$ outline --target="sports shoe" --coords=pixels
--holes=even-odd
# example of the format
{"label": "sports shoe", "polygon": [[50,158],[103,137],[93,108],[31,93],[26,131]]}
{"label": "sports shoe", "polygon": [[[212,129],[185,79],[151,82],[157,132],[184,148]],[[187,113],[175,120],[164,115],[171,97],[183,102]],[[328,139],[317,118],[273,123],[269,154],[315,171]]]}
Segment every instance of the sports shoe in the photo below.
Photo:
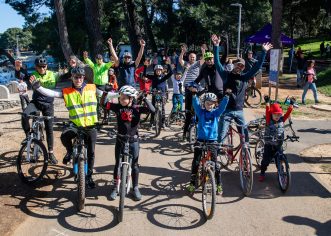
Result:
{"label": "sports shoe", "polygon": [[187,187],[187,189],[186,187],[187,191],[190,191],[188,192],[193,193],[195,191],[195,187],[194,184],[190,183]]}
{"label": "sports shoe", "polygon": [[116,200],[118,194],[116,185],[114,185],[114,187],[110,195],[110,199],[112,200]]}
{"label": "sports shoe", "polygon": [[56,165],[58,162],[56,158],[53,153],[49,153],[48,155],[49,155],[48,159],[52,164]]}
{"label": "sports shoe", "polygon": [[70,162],[72,154],[71,152],[67,152],[63,159],[63,164],[66,165]]}
{"label": "sports shoe", "polygon": [[133,199],[136,201],[140,201],[142,197],[142,196],[139,190],[138,186],[136,186],[135,188],[134,186],[133,193]]}
{"label": "sports shoe", "polygon": [[216,194],[218,195],[222,195],[223,194],[223,190],[222,185],[217,185],[216,190]]}
{"label": "sports shoe", "polygon": [[92,176],[87,176],[86,179],[86,184],[88,187],[88,188],[92,189],[96,187],[96,185],[92,178]]}
{"label": "sports shoe", "polygon": [[263,182],[265,179],[265,174],[260,174],[258,178],[259,182]]}

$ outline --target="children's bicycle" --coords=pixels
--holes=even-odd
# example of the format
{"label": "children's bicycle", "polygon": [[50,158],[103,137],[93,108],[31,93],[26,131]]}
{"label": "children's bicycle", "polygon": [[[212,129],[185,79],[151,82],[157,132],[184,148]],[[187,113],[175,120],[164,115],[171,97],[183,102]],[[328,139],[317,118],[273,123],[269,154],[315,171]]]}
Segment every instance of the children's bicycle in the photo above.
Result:
{"label": "children's bicycle", "polygon": [[167,119],[167,125],[171,130],[176,131],[180,131],[182,128],[185,122],[185,115],[184,111],[181,111],[182,107],[182,105],[178,102],[174,110],[172,110]]}
{"label": "children's bicycle", "polygon": [[165,102],[163,96],[163,91],[153,90],[153,95],[155,99],[155,111],[153,125],[154,125],[155,135],[154,137],[158,137],[159,136],[161,132],[162,120],[162,107]]}
{"label": "children's bicycle", "polygon": [[[252,161],[250,152],[249,147],[249,143],[245,141],[245,136],[243,132],[244,131],[240,132],[235,129],[234,126],[238,126],[238,130],[243,130],[247,128],[246,124],[242,126],[232,122],[226,135],[222,141],[223,141],[221,145],[222,149],[219,153],[220,162],[225,168],[228,164],[232,164],[235,161],[238,154],[239,154],[239,167],[240,179],[241,187],[243,192],[247,197],[251,193],[253,185],[253,180]],[[234,146],[237,144],[234,141],[238,135],[240,140],[238,146]]]}
{"label": "children's bicycle", "polygon": [[[18,156],[16,162],[17,169],[19,177],[21,181],[28,184],[32,184],[36,183],[41,180],[44,175],[45,175],[48,164],[48,155],[46,147],[43,143],[44,137],[43,130],[44,128],[43,121],[55,118],[51,116],[40,116],[40,111],[35,113],[35,115],[28,115],[29,118],[32,118],[32,124],[31,129],[26,139],[22,141]],[[19,113],[23,115],[23,113]]]}
{"label": "children's bicycle", "polygon": [[216,203],[216,188],[215,173],[214,175],[215,169],[215,164],[212,160],[212,155],[209,147],[220,148],[219,142],[215,144],[213,143],[209,143],[196,141],[193,148],[202,150],[202,157],[199,163],[198,171],[196,176],[195,185],[196,183],[195,189],[202,187],[202,209],[207,220],[212,219],[215,213]]}
{"label": "children's bicycle", "polygon": [[194,149],[194,144],[197,138],[197,124],[198,126],[197,118],[194,112],[195,111],[190,111],[194,113],[193,117],[192,115],[191,123],[190,123],[188,131],[189,137],[188,137],[190,145],[190,148],[193,153]]}

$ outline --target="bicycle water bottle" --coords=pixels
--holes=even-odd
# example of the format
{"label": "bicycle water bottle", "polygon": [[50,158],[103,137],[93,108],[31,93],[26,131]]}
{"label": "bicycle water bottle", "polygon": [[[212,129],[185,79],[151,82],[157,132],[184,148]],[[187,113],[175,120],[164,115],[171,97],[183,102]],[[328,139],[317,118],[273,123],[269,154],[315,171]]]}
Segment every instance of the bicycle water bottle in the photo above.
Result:
{"label": "bicycle water bottle", "polygon": [[77,149],[76,146],[73,150],[73,156],[72,154],[73,158],[73,170],[74,174],[77,174],[78,172],[78,165],[76,157],[77,155]]}
{"label": "bicycle water bottle", "polygon": [[88,172],[88,165],[86,161],[84,164],[84,168],[85,174],[86,176]]}

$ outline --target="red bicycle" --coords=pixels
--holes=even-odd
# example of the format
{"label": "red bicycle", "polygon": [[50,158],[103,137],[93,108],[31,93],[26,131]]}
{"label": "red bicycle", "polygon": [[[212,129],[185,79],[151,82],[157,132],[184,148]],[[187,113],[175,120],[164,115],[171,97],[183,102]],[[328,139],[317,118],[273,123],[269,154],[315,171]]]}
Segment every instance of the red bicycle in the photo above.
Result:
{"label": "red bicycle", "polygon": [[[237,156],[239,155],[239,168],[241,188],[242,188],[244,194],[247,196],[251,193],[253,185],[253,177],[252,164],[252,160],[249,148],[249,143],[245,141],[245,136],[243,132],[239,132],[238,130],[243,130],[247,128],[247,125],[241,126],[233,122],[232,122],[226,135],[222,141],[222,150],[219,154],[220,161],[222,166],[226,167],[227,165],[231,164],[235,161]],[[237,130],[233,127],[236,126]]]}

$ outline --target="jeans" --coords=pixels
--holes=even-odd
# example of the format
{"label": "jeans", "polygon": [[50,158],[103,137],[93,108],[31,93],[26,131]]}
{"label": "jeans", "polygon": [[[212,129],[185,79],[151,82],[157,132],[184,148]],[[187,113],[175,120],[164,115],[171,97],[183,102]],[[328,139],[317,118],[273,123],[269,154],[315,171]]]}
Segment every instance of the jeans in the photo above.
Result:
{"label": "jeans", "polygon": [[[139,172],[139,167],[138,163],[139,155],[139,141],[136,141],[129,144],[129,152],[132,156],[132,162],[131,166],[132,170],[132,186],[134,187],[138,186]],[[115,147],[115,160],[114,175],[114,180],[116,180],[119,178],[118,173],[119,164],[122,150],[123,149],[125,144],[121,141],[117,139]]]}
{"label": "jeans", "polygon": [[223,143],[228,131],[231,119],[232,120],[233,120],[239,125],[238,128],[238,132],[240,129],[242,134],[243,132],[245,136],[245,142],[249,142],[248,131],[246,127],[243,131],[241,126],[245,125],[245,122],[243,110],[226,110],[220,118],[219,123],[219,129],[218,142],[219,142]]}
{"label": "jeans", "polygon": [[[28,105],[24,111],[23,111],[21,123],[22,123],[22,127],[26,135],[28,134],[30,130],[30,126],[29,119],[28,115],[34,114],[38,111],[41,111],[43,116],[54,116],[54,108],[53,103],[43,103],[33,100],[28,104]],[[53,151],[54,140],[53,133],[53,118],[51,119],[44,120],[45,126],[46,136],[48,148],[48,151]]]}
{"label": "jeans", "polygon": [[318,102],[317,90],[316,85],[317,84],[313,83],[306,82],[306,83],[303,88],[302,101],[302,103],[305,103],[305,97],[308,90],[311,89],[313,92],[315,103]]}
{"label": "jeans", "polygon": [[[97,137],[97,133],[96,129],[87,129],[83,131],[85,131],[86,135],[84,135],[84,141],[86,145],[87,143],[87,157],[88,171],[87,175],[90,176],[93,174],[94,161],[95,157],[95,146]],[[60,139],[63,145],[68,153],[72,153],[73,151],[73,146],[72,141],[77,135],[77,130],[74,126],[72,127],[66,128],[61,135]]]}
{"label": "jeans", "polygon": [[304,71],[303,69],[297,69],[297,85],[301,86],[302,84],[302,79]]}
{"label": "jeans", "polygon": [[176,112],[178,104],[179,104],[179,110],[177,111],[183,111],[183,95],[181,94],[173,94],[172,100],[173,104],[172,112]]}

